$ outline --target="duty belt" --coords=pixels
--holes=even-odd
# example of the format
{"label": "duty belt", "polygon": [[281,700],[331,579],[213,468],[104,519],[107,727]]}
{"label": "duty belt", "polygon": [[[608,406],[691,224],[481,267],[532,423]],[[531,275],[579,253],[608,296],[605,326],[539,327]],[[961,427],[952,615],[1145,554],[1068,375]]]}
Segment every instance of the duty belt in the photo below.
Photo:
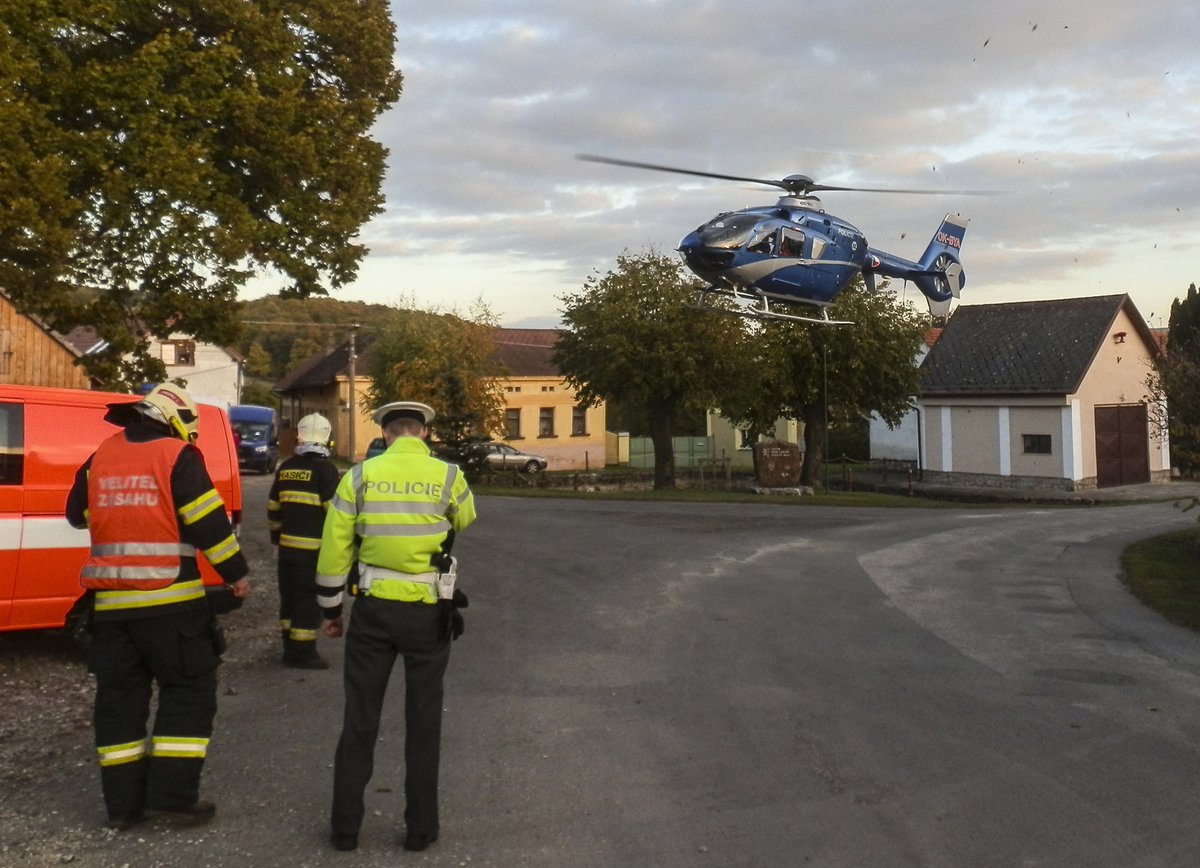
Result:
{"label": "duty belt", "polygon": [[429,588],[435,599],[450,599],[453,595],[456,578],[456,559],[452,558],[452,565],[449,572],[406,573],[359,562],[358,568],[358,593],[382,599],[403,600],[410,596],[400,583],[425,585]]}

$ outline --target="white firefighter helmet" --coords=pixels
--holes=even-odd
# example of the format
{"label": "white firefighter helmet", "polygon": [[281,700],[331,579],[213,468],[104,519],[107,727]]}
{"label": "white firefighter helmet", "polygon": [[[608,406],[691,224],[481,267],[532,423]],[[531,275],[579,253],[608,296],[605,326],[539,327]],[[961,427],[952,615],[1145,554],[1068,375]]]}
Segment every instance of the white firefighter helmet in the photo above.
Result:
{"label": "white firefighter helmet", "polygon": [[197,406],[188,392],[172,383],[157,384],[133,407],[145,416],[165,424],[175,436],[189,443],[195,441],[198,436],[198,421],[199,415]]}
{"label": "white firefighter helmet", "polygon": [[312,413],[301,418],[297,424],[297,443],[302,444],[310,444],[322,446],[328,446],[331,438],[332,428],[328,419],[320,413]]}

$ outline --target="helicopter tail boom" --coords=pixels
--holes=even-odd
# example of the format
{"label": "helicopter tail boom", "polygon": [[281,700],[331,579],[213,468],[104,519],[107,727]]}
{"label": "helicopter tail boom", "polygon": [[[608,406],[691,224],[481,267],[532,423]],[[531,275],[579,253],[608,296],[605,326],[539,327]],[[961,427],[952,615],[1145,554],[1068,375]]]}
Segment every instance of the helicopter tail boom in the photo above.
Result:
{"label": "helicopter tail boom", "polygon": [[966,219],[954,214],[948,214],[935,232],[919,262],[913,263],[880,251],[870,250],[877,264],[873,269],[864,269],[864,277],[874,278],[874,274],[867,275],[867,270],[913,282],[927,298],[931,312],[938,315],[948,312],[952,299],[958,298],[965,283],[965,275],[960,260],[960,253],[967,225]]}

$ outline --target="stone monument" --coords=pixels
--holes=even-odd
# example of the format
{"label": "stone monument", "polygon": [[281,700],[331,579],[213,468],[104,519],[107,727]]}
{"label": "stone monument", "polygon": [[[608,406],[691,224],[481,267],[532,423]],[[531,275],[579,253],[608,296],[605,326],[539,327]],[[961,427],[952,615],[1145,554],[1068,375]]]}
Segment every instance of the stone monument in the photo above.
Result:
{"label": "stone monument", "polygon": [[798,445],[780,440],[763,440],[754,445],[757,484],[761,489],[793,489],[797,487],[800,480],[802,464],[802,453]]}

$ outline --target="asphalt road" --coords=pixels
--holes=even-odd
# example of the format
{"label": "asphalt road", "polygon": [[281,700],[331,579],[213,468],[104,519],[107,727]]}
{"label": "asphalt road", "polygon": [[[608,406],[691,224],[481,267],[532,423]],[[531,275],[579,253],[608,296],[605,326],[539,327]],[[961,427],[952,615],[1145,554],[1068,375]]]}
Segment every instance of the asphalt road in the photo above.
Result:
{"label": "asphalt road", "polygon": [[[216,732],[205,773],[204,794],[220,805],[213,825],[185,832],[151,825],[124,836],[96,829],[102,815],[94,762],[65,762],[35,788],[64,825],[83,830],[60,855],[79,865],[646,866],[1191,866],[1200,861],[1200,638],[1143,609],[1118,582],[1118,554],[1128,542],[1196,521],[1167,504],[1055,509],[869,510],[761,505],[644,504],[481,497],[478,522],[457,541],[462,585],[470,596],[466,634],[454,647],[448,678],[442,764],[442,839],[424,854],[403,853],[402,680],[393,682],[358,852],[334,853],[327,844],[331,764],[341,718],[341,670],[303,674],[279,668],[263,507],[269,479],[249,477],[243,539],[258,578],[252,605],[233,615]],[[90,756],[86,728],[63,750],[67,756]],[[340,643],[321,638],[321,651],[340,665]],[[58,864],[48,850],[34,864]]]}

